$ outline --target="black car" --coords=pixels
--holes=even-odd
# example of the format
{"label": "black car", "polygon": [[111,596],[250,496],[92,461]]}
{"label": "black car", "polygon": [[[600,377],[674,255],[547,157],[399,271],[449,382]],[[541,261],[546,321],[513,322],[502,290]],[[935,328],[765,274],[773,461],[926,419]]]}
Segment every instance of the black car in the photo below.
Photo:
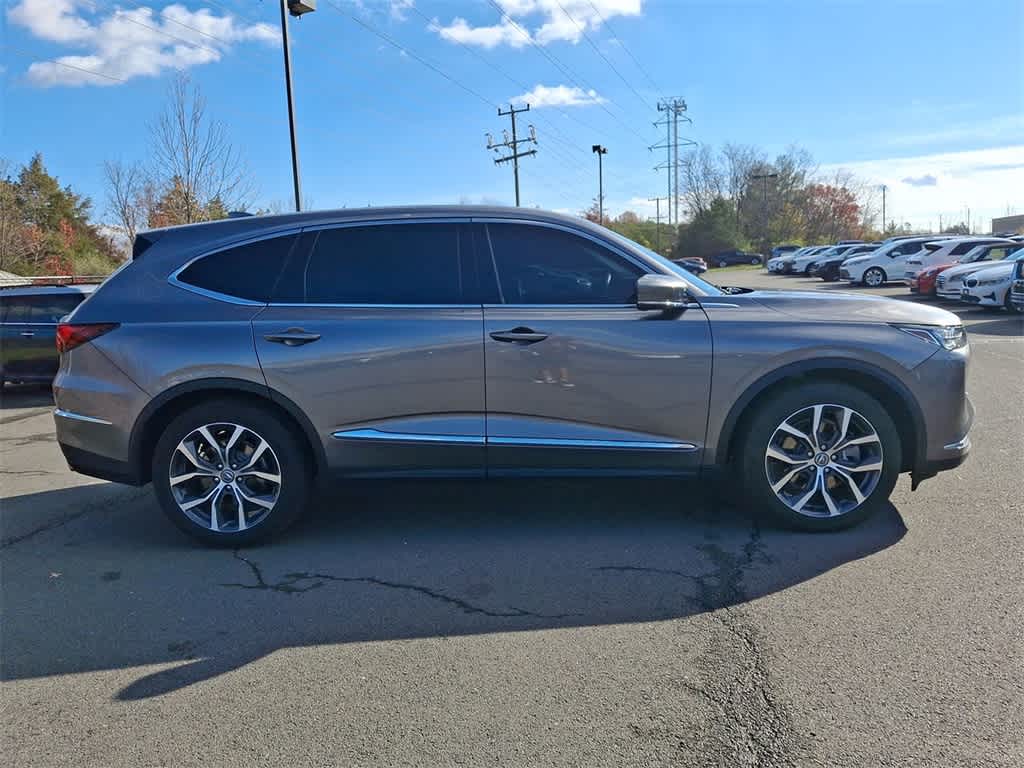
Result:
{"label": "black car", "polygon": [[1018,260],[1015,265],[1010,291],[1010,301],[1012,305],[1019,312],[1024,312],[1024,261]]}
{"label": "black car", "polygon": [[708,266],[704,259],[697,257],[684,257],[679,259],[675,259],[674,262],[693,274],[700,275],[708,270]]}
{"label": "black car", "polygon": [[0,387],[6,382],[27,382],[50,383],[57,372],[59,357],[55,342],[56,327],[61,318],[70,313],[95,289],[94,285],[51,286],[0,287]]}
{"label": "black car", "polygon": [[867,244],[857,245],[837,255],[825,258],[810,265],[808,269],[808,274],[819,278],[826,282],[834,282],[840,280],[840,269],[843,262],[852,257],[867,254],[878,248],[881,243],[869,243]]}
{"label": "black car", "polygon": [[716,253],[707,260],[712,266],[723,267],[734,265],[745,264],[760,265],[764,264],[764,258],[761,254],[741,251],[737,249]]}

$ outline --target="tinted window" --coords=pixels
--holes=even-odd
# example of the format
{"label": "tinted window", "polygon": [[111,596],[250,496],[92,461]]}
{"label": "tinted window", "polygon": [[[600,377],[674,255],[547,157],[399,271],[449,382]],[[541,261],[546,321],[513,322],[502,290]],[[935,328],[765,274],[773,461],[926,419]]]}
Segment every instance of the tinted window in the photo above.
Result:
{"label": "tinted window", "polygon": [[277,301],[335,304],[464,304],[464,277],[472,252],[460,240],[460,227],[456,224],[396,224],[388,225],[344,227],[320,230],[300,279],[286,279],[275,297]]}
{"label": "tinted window", "polygon": [[295,240],[296,235],[288,235],[259,241],[227,249],[195,261],[177,276],[181,282],[226,295],[254,301],[268,301],[284,262]]}
{"label": "tinted window", "polygon": [[28,322],[28,310],[27,297],[21,296],[4,296],[0,293],[0,321],[12,323],[21,323]]}
{"label": "tinted window", "polygon": [[951,250],[951,255],[963,255],[979,245],[975,242],[968,241],[957,245]]}
{"label": "tinted window", "polygon": [[489,224],[487,229],[504,302],[510,304],[635,304],[636,280],[644,271],[612,252],[588,239],[559,230],[544,227],[510,224]]}
{"label": "tinted window", "polygon": [[67,294],[45,294],[28,297],[29,312],[29,318],[27,322],[36,323],[56,324],[66,315],[70,314],[85,298],[84,294],[74,293]]}

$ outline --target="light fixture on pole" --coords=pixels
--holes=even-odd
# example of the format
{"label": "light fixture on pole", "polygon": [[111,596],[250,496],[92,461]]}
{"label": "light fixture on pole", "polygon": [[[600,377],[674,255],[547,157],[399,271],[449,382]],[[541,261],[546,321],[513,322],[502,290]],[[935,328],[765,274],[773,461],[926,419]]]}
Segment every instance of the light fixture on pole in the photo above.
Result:
{"label": "light fixture on pole", "polygon": [[599,204],[599,223],[603,225],[604,221],[603,216],[603,165],[602,156],[607,153],[607,149],[601,145],[597,144],[592,145],[592,152],[598,154],[599,168],[599,194],[598,198]]}
{"label": "light fixture on pole", "polygon": [[284,58],[285,80],[289,123],[295,208],[297,212],[301,211],[301,186],[293,98],[290,53],[287,14],[298,17],[316,10],[316,0],[281,0],[281,23]]}

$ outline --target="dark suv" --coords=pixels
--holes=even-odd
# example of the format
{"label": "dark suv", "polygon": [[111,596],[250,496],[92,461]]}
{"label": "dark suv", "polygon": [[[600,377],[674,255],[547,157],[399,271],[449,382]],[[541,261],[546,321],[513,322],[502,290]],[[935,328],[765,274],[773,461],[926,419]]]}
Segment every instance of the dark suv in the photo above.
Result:
{"label": "dark suv", "polygon": [[761,254],[746,252],[734,249],[717,253],[707,259],[708,263],[713,266],[722,267],[744,264],[759,265],[764,263],[764,258]]}
{"label": "dark suv", "polygon": [[94,285],[74,285],[70,286],[29,286],[0,288],[0,387],[5,382],[26,382],[49,383],[57,372],[59,357],[54,341],[56,329],[59,321],[74,310],[94,289]]}
{"label": "dark suv", "polygon": [[549,475],[722,475],[751,508],[768,510],[785,523],[814,531],[854,524],[885,502],[900,472],[912,472],[915,483],[965,460],[972,411],[964,389],[969,350],[958,317],[941,309],[872,297],[721,290],[638,244],[580,219],[519,208],[426,207],[350,210],[235,219],[145,233],[137,239],[135,260],[108,280],[56,333],[63,355],[55,385],[57,438],[73,470],[137,485],[151,480],[163,511],[184,531],[209,542],[239,545],[277,533],[301,515],[316,474],[361,477]]}

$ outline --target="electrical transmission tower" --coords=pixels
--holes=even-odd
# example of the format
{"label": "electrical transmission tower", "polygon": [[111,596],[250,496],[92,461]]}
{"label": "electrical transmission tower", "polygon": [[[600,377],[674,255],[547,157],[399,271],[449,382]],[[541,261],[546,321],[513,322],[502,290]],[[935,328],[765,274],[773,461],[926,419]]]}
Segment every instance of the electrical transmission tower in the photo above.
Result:
{"label": "electrical transmission tower", "polygon": [[515,200],[516,207],[520,206],[519,173],[519,158],[537,154],[535,148],[520,153],[518,149],[520,144],[529,143],[537,144],[536,132],[533,125],[529,125],[529,137],[521,139],[517,137],[516,114],[531,110],[528,103],[523,109],[516,109],[511,103],[508,111],[498,110],[498,116],[511,116],[511,139],[508,132],[503,130],[503,142],[495,144],[490,133],[486,134],[487,140],[487,148],[499,153],[502,148],[510,149],[510,154],[500,156],[494,160],[496,165],[512,161],[514,170]]}
{"label": "electrical transmission tower", "polygon": [[664,169],[667,173],[668,206],[667,219],[669,224],[679,225],[679,170],[680,166],[679,151],[681,147],[696,146],[696,142],[687,139],[679,140],[679,122],[692,122],[685,114],[687,107],[685,100],[678,98],[660,99],[657,105],[658,111],[666,113],[663,118],[654,123],[655,127],[666,126],[666,138],[664,143],[651,146],[649,150],[666,149],[666,160],[654,167],[656,171]]}

